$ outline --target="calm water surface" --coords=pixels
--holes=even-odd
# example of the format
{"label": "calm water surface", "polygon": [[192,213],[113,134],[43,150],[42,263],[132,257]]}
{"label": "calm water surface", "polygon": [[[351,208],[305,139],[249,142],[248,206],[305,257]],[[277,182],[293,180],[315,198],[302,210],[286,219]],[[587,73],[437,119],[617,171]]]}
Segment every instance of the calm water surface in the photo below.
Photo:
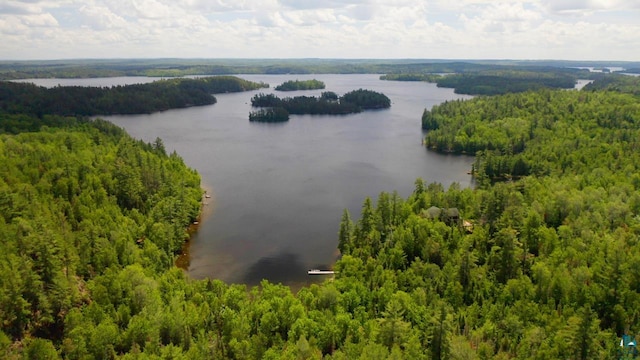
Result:
{"label": "calm water surface", "polygon": [[[192,241],[189,273],[196,278],[212,277],[231,282],[255,284],[264,278],[292,285],[309,282],[306,269],[329,267],[336,260],[337,233],[342,210],[346,207],[356,221],[365,196],[375,200],[381,191],[398,191],[403,198],[411,194],[416,178],[448,185],[454,182],[469,186],[471,157],[434,154],[421,146],[421,115],[424,109],[447,100],[469,98],[428,83],[380,81],[378,75],[240,75],[244,79],[268,82],[273,88],[250,92],[216,95],[218,101],[215,105],[167,111],[150,115],[104,117],[123,127],[133,136],[149,142],[160,136],[168,150],[176,150],[188,165],[198,170],[205,184],[214,193],[207,206],[213,214],[205,218]],[[344,116],[292,116],[288,123],[280,124],[249,123],[250,97],[259,92],[272,93],[274,86],[288,80],[313,78],[325,81],[326,89],[340,94],[361,88],[383,92],[393,101],[391,109]],[[99,86],[148,81],[146,78],[84,79],[85,84]],[[278,94],[282,96],[319,95],[322,91],[298,91]],[[48,80],[55,87],[59,82]]]}

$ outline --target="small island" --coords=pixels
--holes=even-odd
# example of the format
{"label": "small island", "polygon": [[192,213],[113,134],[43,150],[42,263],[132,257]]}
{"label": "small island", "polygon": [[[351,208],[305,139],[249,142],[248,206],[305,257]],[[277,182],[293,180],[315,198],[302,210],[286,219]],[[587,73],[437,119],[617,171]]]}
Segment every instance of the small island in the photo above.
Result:
{"label": "small island", "polygon": [[309,80],[296,80],[294,81],[290,80],[283,83],[275,87],[275,90],[280,91],[285,91],[308,90],[312,90],[325,89],[325,85],[324,82],[314,79]]}
{"label": "small island", "polygon": [[285,122],[289,120],[289,112],[285,109],[281,107],[275,107],[273,108],[262,109],[254,111],[249,114],[249,121],[254,122],[267,122],[271,123],[276,122]]}
{"label": "small island", "polygon": [[395,74],[388,74],[380,76],[380,80],[395,81],[406,81],[410,82],[412,81],[421,82],[419,81],[426,82],[436,82],[444,75],[434,74],[426,74],[404,73],[399,73]]}
{"label": "small island", "polygon": [[347,93],[340,97],[333,92],[323,92],[320,97],[301,96],[284,98],[280,98],[272,94],[265,94],[261,93],[254,96],[251,101],[253,107],[281,108],[290,114],[333,115],[341,115],[361,112],[365,110],[383,109],[391,107],[391,101],[386,95],[369,90],[359,89]]}

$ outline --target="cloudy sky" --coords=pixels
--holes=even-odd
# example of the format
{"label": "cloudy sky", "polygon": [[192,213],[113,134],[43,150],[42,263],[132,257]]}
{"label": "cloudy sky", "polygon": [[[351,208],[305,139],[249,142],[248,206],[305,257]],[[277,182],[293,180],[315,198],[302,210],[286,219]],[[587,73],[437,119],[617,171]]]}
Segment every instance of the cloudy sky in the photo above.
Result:
{"label": "cloudy sky", "polygon": [[640,0],[323,0],[0,0],[0,59],[131,58],[177,57],[186,58],[394,58],[624,60],[640,61]]}

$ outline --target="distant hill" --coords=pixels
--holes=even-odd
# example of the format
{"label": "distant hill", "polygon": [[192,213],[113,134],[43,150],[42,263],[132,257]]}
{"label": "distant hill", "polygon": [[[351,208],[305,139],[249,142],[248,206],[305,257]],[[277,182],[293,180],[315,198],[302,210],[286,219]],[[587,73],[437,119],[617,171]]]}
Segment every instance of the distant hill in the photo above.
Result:
{"label": "distant hill", "polygon": [[149,76],[170,77],[192,75],[264,74],[342,74],[365,73],[377,74],[400,73],[457,73],[482,70],[512,68],[512,67],[531,68],[551,67],[555,68],[600,67],[640,68],[640,62],[603,61],[527,60],[458,60],[436,59],[93,59],[79,60],[0,61],[0,79],[55,78],[73,78],[131,76]]}

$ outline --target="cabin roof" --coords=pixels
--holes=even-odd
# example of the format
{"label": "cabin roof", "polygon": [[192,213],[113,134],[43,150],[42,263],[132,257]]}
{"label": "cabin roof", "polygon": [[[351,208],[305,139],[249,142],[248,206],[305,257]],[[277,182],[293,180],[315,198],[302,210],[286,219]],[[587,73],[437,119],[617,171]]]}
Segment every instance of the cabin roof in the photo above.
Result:
{"label": "cabin roof", "polygon": [[429,207],[431,208],[426,209],[425,214],[430,218],[437,218],[441,215],[442,211],[442,209],[434,206]]}

